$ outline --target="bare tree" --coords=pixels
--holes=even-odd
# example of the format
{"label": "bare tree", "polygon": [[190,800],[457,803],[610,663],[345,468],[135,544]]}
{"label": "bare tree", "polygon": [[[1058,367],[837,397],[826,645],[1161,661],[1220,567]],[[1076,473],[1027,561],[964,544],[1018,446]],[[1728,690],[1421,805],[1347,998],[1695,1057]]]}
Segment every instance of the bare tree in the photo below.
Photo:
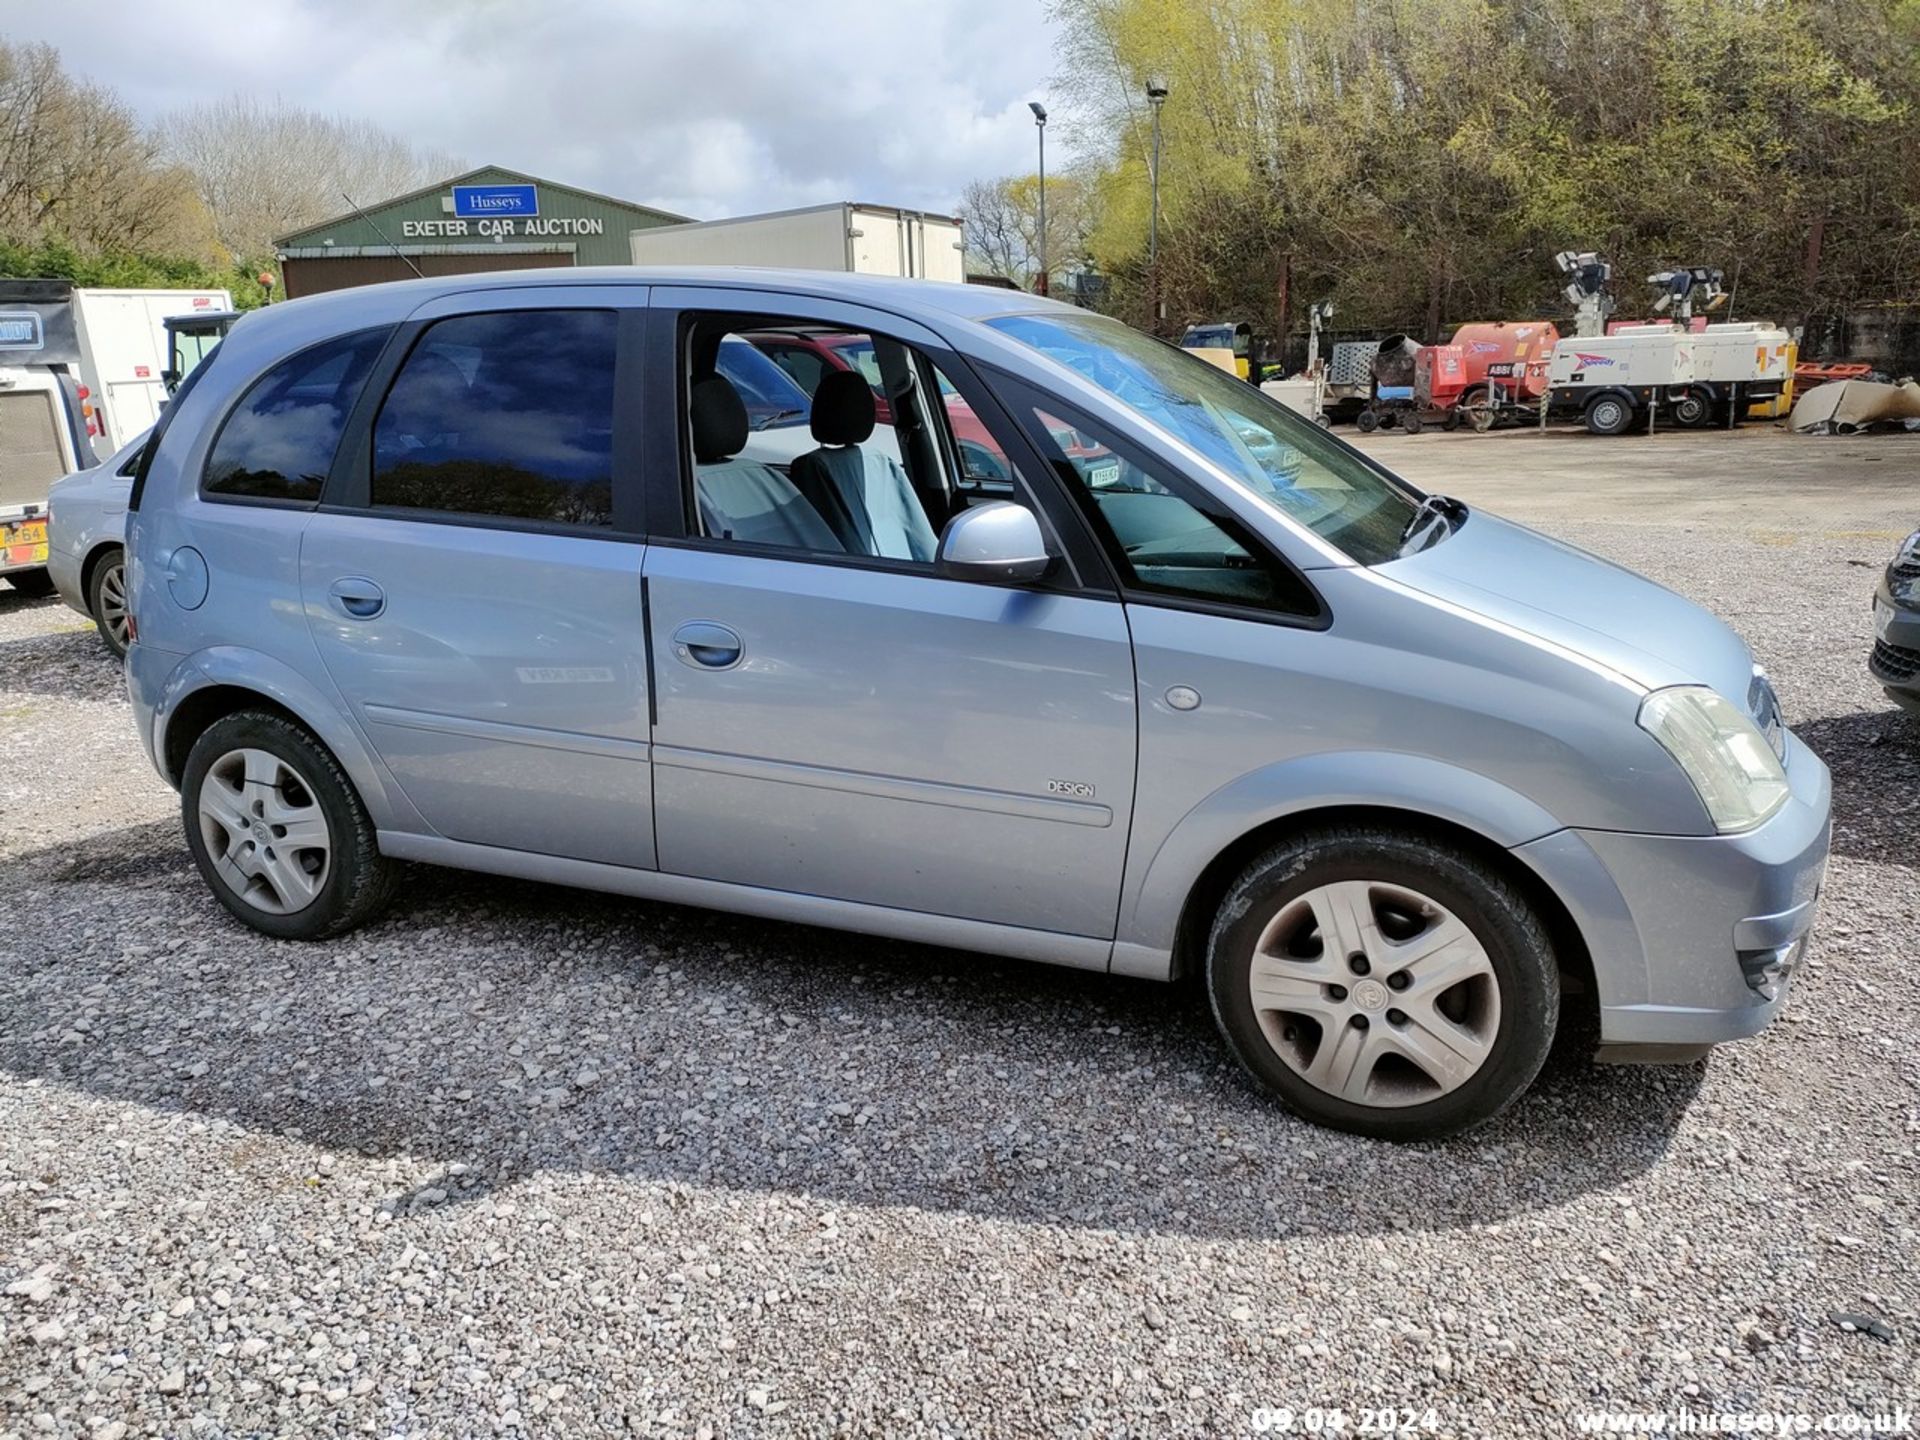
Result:
{"label": "bare tree", "polygon": [[77,81],[64,70],[57,52],[47,45],[13,46],[0,41],[0,238],[26,244],[59,237],[88,252],[116,250],[206,255],[211,251],[211,229],[186,176],[162,163],[156,143],[141,130],[128,108],[104,88]]}
{"label": "bare tree", "polygon": [[324,115],[283,103],[239,94],[172,113],[161,121],[157,132],[167,156],[194,176],[200,198],[212,215],[221,244],[236,256],[253,259],[270,254],[275,238],[340,213],[343,193],[367,206],[462,171],[464,164],[449,155],[421,151],[369,121]]}
{"label": "bare tree", "polygon": [[[1024,288],[1031,286],[1039,268],[1039,180],[1033,175],[969,182],[959,205],[969,265],[977,271],[1012,279]],[[1079,176],[1070,173],[1049,177],[1046,183],[1048,271],[1057,276],[1086,258],[1092,225],[1094,189]]]}

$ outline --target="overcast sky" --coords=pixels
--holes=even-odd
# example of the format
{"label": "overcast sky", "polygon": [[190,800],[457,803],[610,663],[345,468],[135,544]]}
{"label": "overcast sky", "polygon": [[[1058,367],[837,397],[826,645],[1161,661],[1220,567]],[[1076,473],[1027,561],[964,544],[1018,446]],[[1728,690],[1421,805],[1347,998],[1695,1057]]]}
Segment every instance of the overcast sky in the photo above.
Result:
{"label": "overcast sky", "polygon": [[590,0],[259,0],[245,5],[199,0],[87,5],[53,2],[7,6],[0,35],[55,44],[72,71],[111,86],[145,118],[237,89],[326,112],[369,118],[421,146],[705,218],[843,199],[949,211],[969,179],[1032,171],[1035,133],[1027,101],[1046,98],[1053,38],[1042,0],[866,0]]}

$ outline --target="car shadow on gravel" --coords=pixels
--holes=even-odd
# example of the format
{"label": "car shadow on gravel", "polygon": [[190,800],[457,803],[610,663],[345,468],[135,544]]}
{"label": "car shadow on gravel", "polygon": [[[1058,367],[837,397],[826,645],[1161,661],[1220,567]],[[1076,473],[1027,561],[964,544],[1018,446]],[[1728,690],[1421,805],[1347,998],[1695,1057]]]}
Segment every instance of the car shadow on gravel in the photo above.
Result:
{"label": "car shadow on gravel", "polygon": [[73,628],[51,633],[0,640],[0,692],[89,701],[111,701],[125,696],[122,664],[104,648],[94,624],[57,602],[32,601],[35,607],[57,606]]}
{"label": "car shadow on gravel", "polygon": [[1844,857],[1910,868],[1920,864],[1920,720],[1892,706],[1885,709],[1814,719],[1794,726],[1794,733],[1824,759],[1833,776],[1833,852]]}
{"label": "car shadow on gravel", "polygon": [[[1619,1186],[1660,1161],[1701,1082],[1702,1068],[1599,1068],[1559,1055],[1513,1112],[1447,1144],[1387,1145],[1311,1128],[1260,1095],[1225,1057],[1198,991],[423,867],[409,868],[392,914],[364,931],[321,946],[271,942],[234,922],[206,892],[172,822],[157,822],[11,861],[0,879],[0,912],[35,916],[0,947],[0,1070],[24,1080],[373,1158],[404,1157],[413,1170],[383,1205],[400,1215],[476,1199],[538,1169],[812,1197],[820,1203],[915,1207],[1036,1223],[1217,1238],[1442,1230],[1501,1222]],[[304,1175],[314,1159],[282,1150],[278,1162]]]}

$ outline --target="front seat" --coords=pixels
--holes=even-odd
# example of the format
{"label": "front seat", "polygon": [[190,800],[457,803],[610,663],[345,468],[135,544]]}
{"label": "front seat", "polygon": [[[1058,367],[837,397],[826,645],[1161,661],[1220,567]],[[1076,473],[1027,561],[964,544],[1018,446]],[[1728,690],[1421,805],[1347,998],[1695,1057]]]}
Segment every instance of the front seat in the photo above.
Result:
{"label": "front seat", "polygon": [[897,461],[876,448],[863,446],[875,429],[876,409],[872,391],[865,377],[856,371],[835,371],[824,377],[814,393],[811,414],[811,434],[820,447],[797,458],[792,467],[792,483],[837,536],[847,553],[931,562],[938,544],[922,505]]}
{"label": "front seat", "polygon": [[689,404],[695,463],[696,495],[704,532],[711,537],[839,554],[845,548],[789,480],[764,463],[737,457],[749,439],[748,413],[738,393],[726,377],[714,375],[692,385]]}

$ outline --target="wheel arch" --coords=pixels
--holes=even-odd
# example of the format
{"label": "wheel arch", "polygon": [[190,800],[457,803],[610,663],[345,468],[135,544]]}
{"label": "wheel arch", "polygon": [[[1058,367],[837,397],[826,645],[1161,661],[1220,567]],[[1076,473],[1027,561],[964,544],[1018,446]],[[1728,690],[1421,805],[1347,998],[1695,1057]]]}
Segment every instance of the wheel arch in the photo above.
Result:
{"label": "wheel arch", "polygon": [[1583,415],[1594,405],[1607,398],[1618,399],[1636,413],[1643,407],[1642,403],[1629,387],[1622,385],[1606,385],[1589,389],[1580,403],[1580,410]]}
{"label": "wheel arch", "polygon": [[1575,993],[1594,994],[1596,982],[1593,961],[1585,939],[1568,906],[1540,874],[1506,848],[1469,824],[1386,803],[1328,805],[1298,810],[1254,826],[1217,853],[1193,883],[1182,906],[1172,954],[1171,979],[1179,983],[1199,974],[1204,967],[1205,949],[1215,912],[1237,878],[1259,854],[1291,835],[1313,829],[1360,825],[1390,827],[1446,842],[1467,853],[1516,886],[1537,912],[1549,935],[1563,979]]}
{"label": "wheel arch", "polygon": [[93,579],[100,565],[105,562],[112,552],[119,551],[124,555],[126,548],[123,539],[107,538],[98,541],[89,548],[82,562],[79,579],[80,591],[83,598],[90,598]]}
{"label": "wheel arch", "polygon": [[221,647],[196,654],[177,674],[187,683],[171,685],[156,723],[155,756],[164,777],[178,789],[191,746],[211,725],[228,715],[252,708],[278,714],[305,728],[334,757],[353,784],[377,828],[423,829],[424,823],[382,769],[350,719],[297,671],[273,658],[236,647]]}
{"label": "wheel arch", "polygon": [[1166,978],[1189,971],[1217,903],[1252,856],[1289,833],[1339,822],[1385,824],[1449,840],[1502,872],[1536,904],[1570,976],[1587,988],[1592,985],[1592,958],[1569,905],[1515,848],[1566,829],[1565,822],[1502,781],[1431,756],[1356,750],[1301,756],[1249,773],[1213,792],[1172,826],[1157,846],[1131,867],[1115,945],[1115,972]]}

